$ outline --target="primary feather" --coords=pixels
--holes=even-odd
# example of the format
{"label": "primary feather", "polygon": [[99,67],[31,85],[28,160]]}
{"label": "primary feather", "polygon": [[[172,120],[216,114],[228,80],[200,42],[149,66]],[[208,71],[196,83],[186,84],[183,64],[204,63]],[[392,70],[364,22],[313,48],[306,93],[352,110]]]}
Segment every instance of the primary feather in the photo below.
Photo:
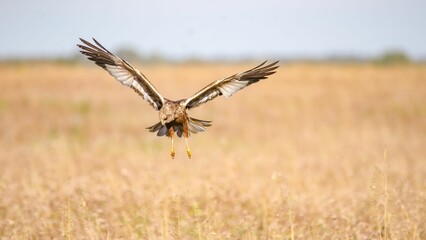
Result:
{"label": "primary feather", "polygon": [[185,104],[187,109],[193,108],[212,100],[218,96],[222,95],[226,97],[230,97],[231,96],[238,91],[246,87],[263,79],[265,79],[270,75],[275,73],[275,70],[279,67],[276,65],[279,61],[266,65],[266,61],[261,64],[251,69],[211,83],[202,89],[191,97],[185,100]]}
{"label": "primary feather", "polygon": [[82,50],[80,52],[88,57],[88,59],[95,62],[96,64],[104,69],[117,80],[124,85],[131,88],[136,92],[153,107],[159,111],[164,103],[164,99],[144,75],[124,60],[111,53],[98,42],[94,38],[95,45],[81,38],[80,39],[84,45],[80,44],[76,45]]}

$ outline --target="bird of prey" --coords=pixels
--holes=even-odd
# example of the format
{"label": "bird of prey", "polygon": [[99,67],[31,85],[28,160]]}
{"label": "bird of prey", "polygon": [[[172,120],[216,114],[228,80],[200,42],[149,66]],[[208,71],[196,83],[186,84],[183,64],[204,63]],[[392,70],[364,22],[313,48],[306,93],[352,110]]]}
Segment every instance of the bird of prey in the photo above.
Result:
{"label": "bird of prey", "polygon": [[166,136],[171,138],[171,157],[174,158],[175,154],[173,143],[174,134],[176,133],[178,137],[184,137],[186,144],[188,157],[191,158],[191,152],[188,143],[188,138],[190,134],[204,131],[206,127],[211,126],[211,121],[200,120],[188,116],[187,110],[197,107],[221,95],[229,97],[238,91],[250,85],[266,78],[275,72],[278,67],[278,61],[268,64],[266,61],[253,68],[213,82],[202,89],[189,98],[175,101],[167,99],[160,94],[149,80],[142,73],[127,62],[109,51],[93,38],[94,44],[81,38],[82,44],[77,44],[82,54],[86,55],[88,59],[104,69],[117,80],[122,84],[133,89],[138,94],[156,110],[159,111],[159,122],[147,128],[151,132],[157,132],[157,136]]}

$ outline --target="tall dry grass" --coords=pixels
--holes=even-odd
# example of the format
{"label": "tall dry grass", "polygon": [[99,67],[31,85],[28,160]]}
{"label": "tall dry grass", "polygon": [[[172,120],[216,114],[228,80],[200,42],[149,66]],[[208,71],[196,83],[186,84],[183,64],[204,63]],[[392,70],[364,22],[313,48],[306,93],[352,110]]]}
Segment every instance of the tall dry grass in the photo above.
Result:
{"label": "tall dry grass", "polygon": [[[159,138],[143,129],[159,121],[156,112],[131,90],[123,87],[102,70],[94,66],[46,64],[0,65],[0,239],[389,239],[426,239],[426,67],[421,65],[385,67],[366,65],[325,65],[283,64],[276,75],[267,80],[245,89],[229,99],[220,98],[190,112],[193,117],[214,121],[208,132],[190,136],[193,160],[187,160],[184,141],[175,141],[177,156],[173,161],[169,155],[170,141],[165,138]],[[209,82],[246,69],[250,65],[207,65],[183,64],[143,66],[139,67],[166,97],[177,99],[188,97]]]}

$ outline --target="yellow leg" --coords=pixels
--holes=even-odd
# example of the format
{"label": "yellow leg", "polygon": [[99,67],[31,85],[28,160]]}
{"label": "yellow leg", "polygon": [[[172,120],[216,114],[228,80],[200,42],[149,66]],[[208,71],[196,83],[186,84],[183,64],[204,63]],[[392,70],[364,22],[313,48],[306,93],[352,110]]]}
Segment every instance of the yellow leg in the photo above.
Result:
{"label": "yellow leg", "polygon": [[188,142],[188,138],[186,137],[185,136],[185,140],[187,148],[187,154],[189,158],[190,160],[192,155],[191,153]]}
{"label": "yellow leg", "polygon": [[168,135],[171,139],[171,156],[173,160],[175,156],[174,145],[173,137],[174,133],[174,130],[172,127],[168,129]]}
{"label": "yellow leg", "polygon": [[170,139],[171,137],[171,156],[173,160],[175,156],[174,146],[173,135],[171,135]]}

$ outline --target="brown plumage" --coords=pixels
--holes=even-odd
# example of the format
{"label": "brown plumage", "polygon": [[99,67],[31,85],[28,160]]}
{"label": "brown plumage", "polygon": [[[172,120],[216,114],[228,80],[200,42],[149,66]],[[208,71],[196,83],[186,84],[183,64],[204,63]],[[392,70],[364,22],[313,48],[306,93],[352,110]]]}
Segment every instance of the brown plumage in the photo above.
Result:
{"label": "brown plumage", "polygon": [[157,136],[166,136],[171,138],[172,147],[171,152],[172,159],[175,155],[173,145],[173,137],[175,132],[180,137],[184,136],[187,146],[187,154],[190,159],[191,155],[187,140],[189,133],[195,133],[204,131],[206,127],[211,126],[211,121],[201,120],[189,117],[186,111],[199,106],[221,95],[229,97],[241,89],[266,78],[270,75],[275,73],[278,61],[268,64],[265,62],[251,69],[216,81],[211,83],[189,98],[175,101],[162,97],[149,80],[140,72],[124,60],[110,52],[94,39],[95,45],[85,40],[80,38],[83,44],[78,44],[81,53],[87,56],[89,60],[93,61],[99,66],[106,70],[111,75],[124,85],[130,87],[159,112],[160,121],[152,126],[147,128],[150,132],[157,132]]}

